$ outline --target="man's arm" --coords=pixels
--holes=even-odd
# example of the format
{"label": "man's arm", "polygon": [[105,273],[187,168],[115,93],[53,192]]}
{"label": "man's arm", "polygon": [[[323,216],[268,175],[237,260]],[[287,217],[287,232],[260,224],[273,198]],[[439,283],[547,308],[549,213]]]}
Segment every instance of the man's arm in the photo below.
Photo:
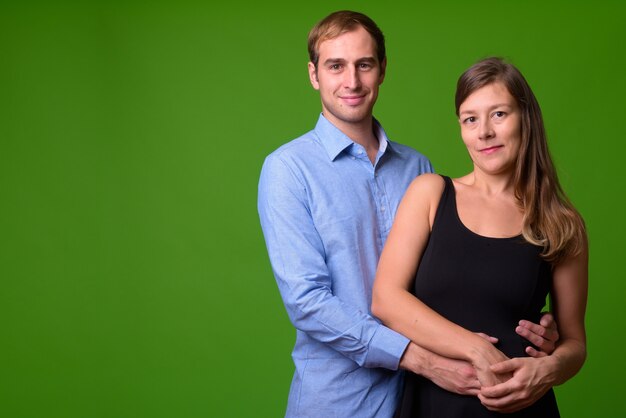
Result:
{"label": "man's arm", "polygon": [[451,392],[463,395],[479,395],[481,386],[478,380],[476,372],[470,363],[460,360],[452,359],[444,357],[423,348],[411,342],[408,346],[400,362],[400,368],[407,370],[427,378],[440,387]]}
{"label": "man's arm", "polygon": [[[411,343],[405,355],[411,351],[406,362],[404,356],[399,366],[410,370],[427,378],[439,386],[449,391],[464,395],[477,395],[481,393],[481,386],[472,365],[466,362],[439,356]],[[499,412],[514,412],[530,405],[538,400],[552,386],[550,377],[557,372],[552,361],[547,368],[544,364],[541,368],[527,368],[516,374],[508,381],[485,391],[493,396],[501,396],[497,401],[502,408]],[[526,348],[527,355],[535,358],[546,357],[552,353],[559,338],[556,323],[551,313],[545,313],[538,324],[522,319],[515,331],[542,350],[537,350],[530,346]],[[506,373],[521,369],[525,360],[517,358],[499,364],[492,368],[496,372]],[[480,335],[493,343],[495,339],[484,334]],[[408,350],[412,346],[416,346],[414,350]],[[416,371],[410,368],[416,367]],[[419,360],[409,361],[416,358]]]}
{"label": "man's arm", "polygon": [[[470,363],[441,356],[411,342],[402,356],[400,363],[400,368],[425,377],[443,389],[462,395],[478,395],[482,389],[475,370]],[[520,373],[499,387],[500,392],[493,393],[505,393],[511,399],[515,399],[516,404],[508,407],[510,412],[520,409],[533,403],[545,393],[546,386],[544,382],[546,376],[551,374],[555,371],[545,367],[538,373]],[[525,349],[529,356],[537,358],[546,356],[552,353],[559,338],[556,323],[551,313],[544,313],[539,325],[522,319],[515,331],[543,351],[539,351],[530,346]],[[515,370],[519,360],[514,359],[506,364],[511,366],[507,369],[502,362],[496,370],[504,372]],[[498,339],[482,334],[478,334],[492,343],[496,343]]]}
{"label": "man's arm", "polygon": [[[400,362],[400,368],[407,370],[427,378],[440,387],[451,392],[463,395],[479,395],[481,387],[474,369],[470,363],[441,356],[410,342]],[[520,325],[516,328],[517,332],[543,351],[539,351],[529,346],[525,351],[533,358],[543,357],[551,354],[559,337],[557,326],[551,313],[545,313],[542,317],[539,325],[525,320],[520,321]],[[537,379],[537,375],[527,374],[520,374],[509,381],[509,394],[518,399],[524,399],[529,405],[545,393],[541,390],[533,391],[527,389],[539,386],[531,380]],[[482,334],[478,334],[492,343],[496,343],[498,339]],[[514,394],[516,390],[523,393]]]}
{"label": "man's arm", "polygon": [[382,325],[367,312],[347,304],[333,294],[333,280],[327,267],[325,249],[311,216],[304,180],[276,155],[268,157],[263,167],[259,184],[258,209],[269,255],[276,280],[289,317],[294,326],[309,336],[346,356],[362,367],[382,367],[395,370],[408,343],[408,339]]}

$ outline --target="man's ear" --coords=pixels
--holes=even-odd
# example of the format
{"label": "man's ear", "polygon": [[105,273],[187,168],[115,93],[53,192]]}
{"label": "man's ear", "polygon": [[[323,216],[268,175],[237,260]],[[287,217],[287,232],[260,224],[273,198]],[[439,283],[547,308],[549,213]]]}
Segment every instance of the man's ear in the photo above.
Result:
{"label": "man's ear", "polygon": [[380,62],[380,67],[379,86],[383,82],[385,77],[386,71],[387,60],[385,57],[381,63]]}
{"label": "man's ear", "polygon": [[308,65],[309,77],[311,84],[312,85],[314,89],[319,90],[319,83],[318,79],[316,66],[311,62],[309,62]]}

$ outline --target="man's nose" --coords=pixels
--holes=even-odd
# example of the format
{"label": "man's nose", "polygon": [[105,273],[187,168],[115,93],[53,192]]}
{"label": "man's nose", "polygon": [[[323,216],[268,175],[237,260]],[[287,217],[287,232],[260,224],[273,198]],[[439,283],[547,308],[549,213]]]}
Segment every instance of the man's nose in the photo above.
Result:
{"label": "man's nose", "polygon": [[345,73],[344,84],[346,88],[353,89],[357,89],[361,86],[360,75],[356,67],[349,67]]}

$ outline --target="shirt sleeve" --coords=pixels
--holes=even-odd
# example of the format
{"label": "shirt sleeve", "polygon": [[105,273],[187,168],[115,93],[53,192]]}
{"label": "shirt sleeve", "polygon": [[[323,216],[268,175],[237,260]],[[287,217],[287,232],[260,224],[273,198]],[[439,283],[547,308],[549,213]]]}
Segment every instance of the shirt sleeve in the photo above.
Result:
{"label": "shirt sleeve", "polygon": [[294,326],[312,338],[334,349],[364,367],[380,367],[396,370],[409,340],[400,334],[382,325],[368,313],[345,303],[332,292],[332,280],[341,280],[341,277],[332,277],[325,262],[325,250],[312,218],[304,182],[278,156],[270,156],[264,163],[259,184],[258,209],[272,268],[289,317]]}

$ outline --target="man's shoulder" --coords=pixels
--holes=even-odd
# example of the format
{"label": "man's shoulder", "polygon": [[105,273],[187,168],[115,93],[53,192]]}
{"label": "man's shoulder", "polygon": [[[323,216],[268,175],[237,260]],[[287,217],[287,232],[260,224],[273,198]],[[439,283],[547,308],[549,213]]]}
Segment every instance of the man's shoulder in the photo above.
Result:
{"label": "man's shoulder", "polygon": [[391,147],[396,154],[402,158],[407,160],[414,161],[421,164],[426,164],[430,165],[430,160],[423,154],[410,146],[406,145],[393,141],[389,141]]}
{"label": "man's shoulder", "polygon": [[302,182],[305,174],[317,170],[312,168],[321,167],[327,157],[314,131],[310,131],[280,146],[268,155],[265,159],[262,170],[262,176],[268,176],[272,177],[274,181],[287,178],[299,178]]}
{"label": "man's shoulder", "polygon": [[319,147],[316,138],[315,132],[312,130],[292,140],[281,145],[267,156],[268,160],[278,159],[289,160],[296,158],[296,159],[310,154],[314,149]]}

